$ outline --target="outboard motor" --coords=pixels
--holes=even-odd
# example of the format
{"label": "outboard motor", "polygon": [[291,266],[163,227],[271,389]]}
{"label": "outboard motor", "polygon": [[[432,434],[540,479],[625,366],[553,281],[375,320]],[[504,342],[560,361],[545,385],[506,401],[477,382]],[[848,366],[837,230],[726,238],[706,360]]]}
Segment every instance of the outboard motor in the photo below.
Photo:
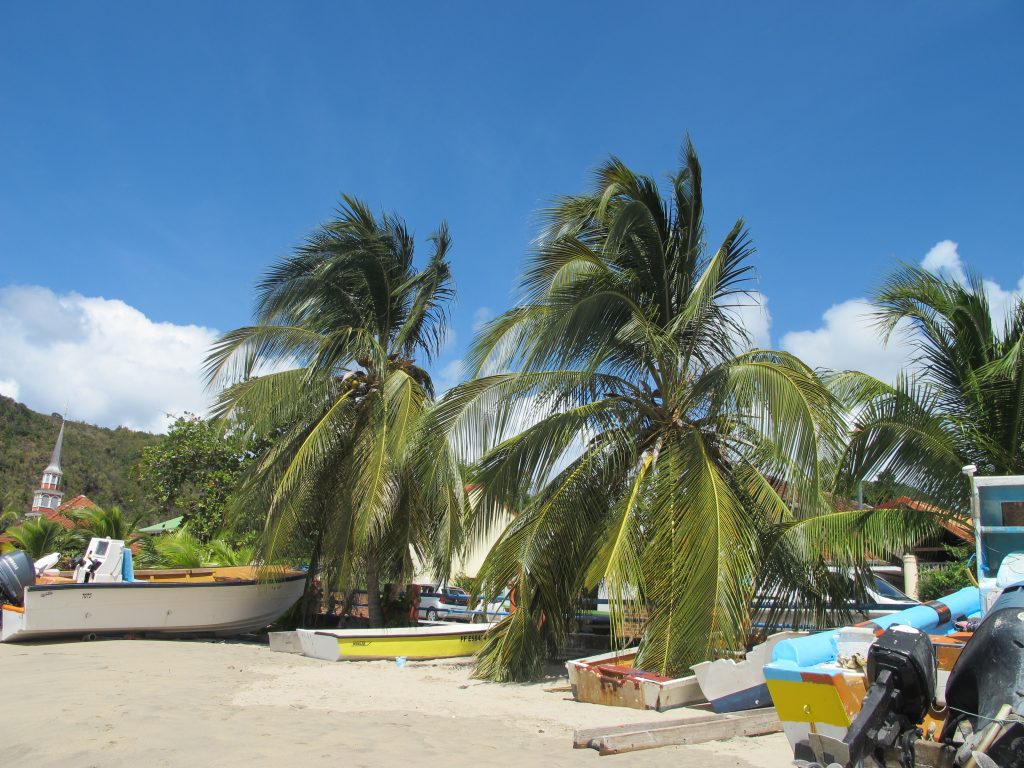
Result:
{"label": "outboard motor", "polygon": [[[957,753],[957,765],[964,765],[978,747],[1001,768],[1024,768],[1024,642],[1024,583],[1018,583],[1004,589],[962,651],[950,675],[946,688],[946,701],[949,711],[942,732],[942,740],[960,747]],[[965,722],[970,725],[969,734],[963,735]],[[965,740],[959,745],[958,730]]]}
{"label": "outboard motor", "polygon": [[18,606],[22,604],[24,588],[35,584],[35,569],[33,561],[27,553],[21,550],[17,550],[0,556],[0,598],[5,602]]}
{"label": "outboard motor", "polygon": [[913,627],[897,625],[888,628],[870,648],[867,664],[867,677],[870,685],[857,718],[851,725],[842,741],[819,734],[811,734],[807,741],[798,743],[796,751],[797,764],[806,766],[837,765],[847,768],[861,765],[865,758],[872,757],[878,766],[887,766],[885,751],[895,749],[901,768],[914,768],[914,743],[921,733],[919,726],[934,699],[937,667],[935,652],[928,635]]}

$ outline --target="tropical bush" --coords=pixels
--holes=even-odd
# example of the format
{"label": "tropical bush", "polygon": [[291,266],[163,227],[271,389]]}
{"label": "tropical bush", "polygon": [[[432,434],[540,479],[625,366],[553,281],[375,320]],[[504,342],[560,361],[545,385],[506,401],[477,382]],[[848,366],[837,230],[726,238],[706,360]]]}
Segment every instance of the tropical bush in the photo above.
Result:
{"label": "tropical bush", "polygon": [[185,526],[172,533],[143,538],[140,542],[140,552],[136,559],[136,565],[141,568],[197,568],[223,566],[249,565],[256,561],[255,547],[235,546],[223,535],[219,536],[208,542],[204,542],[197,537]]}
{"label": "tropical bush", "polygon": [[976,584],[972,569],[972,550],[968,548],[958,549],[948,548],[955,559],[945,567],[923,570],[920,574],[918,585],[918,596],[921,601],[931,601],[950,594],[962,588]]}
{"label": "tropical bush", "polygon": [[17,548],[26,551],[33,560],[37,560],[56,551],[61,554],[61,560],[66,562],[82,553],[87,539],[79,529],[65,529],[61,524],[46,517],[29,518],[22,523],[7,529],[6,535],[13,540]]}

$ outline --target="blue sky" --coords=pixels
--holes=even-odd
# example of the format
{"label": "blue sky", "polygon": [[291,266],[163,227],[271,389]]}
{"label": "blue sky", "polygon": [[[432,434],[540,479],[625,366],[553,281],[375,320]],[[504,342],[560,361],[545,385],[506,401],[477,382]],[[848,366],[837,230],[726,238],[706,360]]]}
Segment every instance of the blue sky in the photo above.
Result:
{"label": "blue sky", "polygon": [[[535,211],[554,195],[582,191],[594,166],[611,153],[659,179],[675,167],[683,134],[690,132],[704,165],[709,237],[718,240],[737,216],[746,218],[757,246],[758,289],[768,308],[762,339],[836,365],[835,349],[850,347],[834,325],[857,338],[868,331],[836,309],[868,294],[898,259],[919,262],[945,240],[936,262],[951,270],[965,262],[1006,292],[1019,290],[1024,264],[1016,229],[1024,203],[1021,128],[1024,123],[1024,6],[1008,2],[848,3],[517,3],[249,3],[3,4],[0,20],[0,335],[20,340],[0,347],[0,389],[43,411],[59,410],[70,397],[80,419],[152,428],[162,412],[195,408],[196,385],[178,393],[169,385],[193,369],[166,361],[249,319],[253,286],[262,271],[330,215],[342,191],[403,215],[422,240],[445,218],[454,236],[453,265],[460,296],[453,313],[454,338],[436,368],[449,381],[478,317],[507,308],[535,230]],[[43,385],[55,356],[64,361],[67,375]],[[143,368],[167,386],[148,385]]]}

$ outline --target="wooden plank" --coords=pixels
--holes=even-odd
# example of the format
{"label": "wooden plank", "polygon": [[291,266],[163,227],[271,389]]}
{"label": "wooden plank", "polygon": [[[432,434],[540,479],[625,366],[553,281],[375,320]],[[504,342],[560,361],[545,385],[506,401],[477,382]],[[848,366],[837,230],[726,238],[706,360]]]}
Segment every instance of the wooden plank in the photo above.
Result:
{"label": "wooden plank", "polygon": [[755,736],[782,731],[782,726],[774,709],[763,709],[725,715],[710,716],[677,721],[673,724],[661,724],[651,728],[628,726],[605,729],[603,735],[594,734],[584,745],[578,731],[573,745],[578,747],[587,746],[595,749],[602,755],[608,755],[673,745],[697,744],[743,736]]}
{"label": "wooden plank", "polygon": [[587,748],[591,746],[590,742],[606,736],[631,733],[642,731],[652,731],[676,727],[689,724],[697,724],[716,721],[726,716],[718,714],[707,714],[688,718],[625,724],[617,726],[609,726],[587,729],[577,729],[574,733],[574,748]]}

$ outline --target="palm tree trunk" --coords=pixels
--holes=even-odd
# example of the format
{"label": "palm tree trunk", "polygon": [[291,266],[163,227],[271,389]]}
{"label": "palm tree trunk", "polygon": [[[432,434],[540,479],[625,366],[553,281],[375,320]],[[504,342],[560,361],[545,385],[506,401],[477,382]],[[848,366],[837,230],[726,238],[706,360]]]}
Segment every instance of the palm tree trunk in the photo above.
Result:
{"label": "palm tree trunk", "polygon": [[314,582],[317,574],[323,538],[323,530],[321,527],[317,532],[310,557],[304,589],[301,614],[303,626],[311,626],[316,611],[319,607],[318,603],[322,594],[322,590],[314,590]]}
{"label": "palm tree trunk", "polygon": [[383,627],[383,619],[382,606],[380,596],[380,591],[378,567],[376,560],[371,556],[367,561],[366,570],[367,592],[367,601],[369,621],[370,628],[378,628]]}

